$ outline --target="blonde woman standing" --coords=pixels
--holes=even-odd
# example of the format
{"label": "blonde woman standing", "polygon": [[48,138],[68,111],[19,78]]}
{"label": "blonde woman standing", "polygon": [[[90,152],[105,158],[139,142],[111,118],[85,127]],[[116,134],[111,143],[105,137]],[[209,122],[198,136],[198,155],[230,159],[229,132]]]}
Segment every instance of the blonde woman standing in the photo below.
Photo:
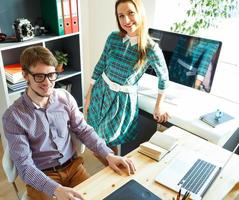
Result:
{"label": "blonde woman standing", "polygon": [[145,24],[145,16],[143,6],[141,0],[117,0],[115,4],[115,14],[119,29],[119,32],[112,32],[108,37],[102,54],[94,70],[90,86],[86,97],[85,108],[85,112],[89,124],[94,127],[99,136],[104,139],[109,147],[118,154],[116,146],[133,140],[136,136],[136,129],[138,114],[137,91],[137,83],[149,66],[153,66],[158,78],[158,95],[153,115],[155,120],[160,123],[168,121],[168,113],[161,113],[161,105],[163,94],[168,82],[168,73],[166,64],[162,53],[157,44],[152,41],[149,36]]}

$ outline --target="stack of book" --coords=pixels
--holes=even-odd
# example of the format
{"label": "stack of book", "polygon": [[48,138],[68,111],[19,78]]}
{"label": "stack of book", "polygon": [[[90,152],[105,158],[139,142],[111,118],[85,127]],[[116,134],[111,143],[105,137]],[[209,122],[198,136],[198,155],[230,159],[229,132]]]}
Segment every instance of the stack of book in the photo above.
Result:
{"label": "stack of book", "polygon": [[6,77],[7,81],[8,88],[14,91],[26,88],[27,84],[23,77],[22,73],[22,69],[20,64],[18,62],[17,64],[13,64],[4,66],[5,72]]}
{"label": "stack of book", "polygon": [[26,81],[22,81],[18,83],[14,84],[10,83],[12,82],[7,81],[7,84],[8,88],[14,91],[20,90],[26,88],[27,86],[27,82]]}
{"label": "stack of book", "polygon": [[149,157],[154,159],[154,160],[158,161],[161,159],[176,146],[177,142],[175,138],[165,133],[162,133],[158,131],[154,133],[154,134],[150,139],[150,140],[141,144],[138,151],[143,154]]}

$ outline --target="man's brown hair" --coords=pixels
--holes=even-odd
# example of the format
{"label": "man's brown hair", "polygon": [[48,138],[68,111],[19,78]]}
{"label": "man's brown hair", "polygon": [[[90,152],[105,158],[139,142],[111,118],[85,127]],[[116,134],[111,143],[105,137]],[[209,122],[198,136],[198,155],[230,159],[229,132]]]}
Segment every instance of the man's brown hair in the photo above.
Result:
{"label": "man's brown hair", "polygon": [[30,67],[35,67],[38,63],[42,63],[47,65],[56,67],[58,63],[56,59],[50,50],[44,47],[40,46],[32,46],[27,48],[22,52],[22,53],[20,57],[20,63],[21,65],[23,70],[29,70]]}

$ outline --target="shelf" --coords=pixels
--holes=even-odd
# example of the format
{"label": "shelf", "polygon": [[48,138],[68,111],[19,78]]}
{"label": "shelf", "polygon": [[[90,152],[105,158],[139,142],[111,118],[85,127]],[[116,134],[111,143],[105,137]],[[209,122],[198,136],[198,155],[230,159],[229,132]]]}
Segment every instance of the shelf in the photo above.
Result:
{"label": "shelf", "polygon": [[59,75],[57,80],[55,81],[59,81],[70,78],[77,75],[81,74],[81,72],[76,70],[72,70],[72,68],[70,69],[65,69],[63,73],[62,71]]}
{"label": "shelf", "polygon": [[50,41],[57,40],[70,37],[75,35],[79,35],[79,32],[69,34],[60,36],[52,35],[35,36],[35,37],[29,40],[21,42],[12,42],[0,43],[0,49],[1,51],[6,50],[22,47],[27,46],[33,45],[41,43],[44,43]]}
{"label": "shelf", "polygon": [[[45,47],[51,51],[54,56],[56,50],[61,51],[68,54],[68,64],[64,72],[60,73],[56,82],[63,84],[67,82],[71,85],[71,89],[68,90],[74,98],[79,108],[83,110],[83,85],[82,81],[83,75],[83,67],[82,52],[81,33],[82,27],[80,23],[81,22],[80,17],[81,12],[78,12],[78,29],[72,29],[75,31],[80,30],[80,31],[63,35],[57,35],[57,31],[51,30],[53,34],[47,34],[33,37],[33,38],[22,42],[14,41],[10,41],[10,37],[5,41],[0,43],[0,92],[1,96],[0,101],[0,118],[2,117],[8,107],[12,105],[26,90],[27,86],[14,91],[8,88],[6,79],[4,66],[17,63],[20,63],[20,57],[24,50],[32,46],[40,46]],[[51,1],[55,10],[59,1],[52,0],[48,1],[46,0],[47,5],[43,8],[42,4],[42,0],[36,0],[32,1],[28,0],[23,0],[19,2],[18,0],[3,0],[3,4],[1,0],[1,6],[0,21],[1,30],[9,36],[15,35],[16,31],[12,29],[13,20],[22,16],[31,22],[35,22],[32,25],[38,24],[47,27],[46,23],[42,20],[43,16],[43,9],[47,10],[47,14],[49,14],[48,9],[52,10],[48,4]],[[59,13],[51,12],[56,16],[49,15],[51,22],[55,23],[56,17]],[[0,120],[0,136],[4,133],[2,121]],[[9,12],[9,7],[13,8],[17,12]],[[76,9],[80,11],[80,1],[77,0],[79,8]]]}
{"label": "shelf", "polygon": [[25,88],[15,91],[12,90],[8,88],[8,93],[9,97],[10,97],[19,93],[21,93],[25,91]]}
{"label": "shelf", "polygon": [[[24,50],[32,46],[40,46],[48,48],[53,54],[58,50],[66,53],[69,55],[68,60],[68,66],[66,67],[64,72],[60,73],[56,82],[68,82],[71,84],[71,88],[70,92],[78,104],[79,108],[83,108],[83,79],[82,81],[83,73],[83,62],[81,54],[82,49],[81,38],[81,29],[82,31],[80,16],[81,12],[78,12],[78,23],[80,31],[63,35],[57,35],[57,31],[53,34],[48,34],[34,37],[26,41],[19,42],[15,41],[8,41],[0,42],[0,92],[1,96],[0,101],[0,117],[2,117],[6,109],[25,92],[27,86],[24,88],[14,91],[8,88],[5,73],[4,66],[21,62],[20,61],[20,57]],[[9,36],[15,35],[15,30],[12,30],[11,24],[13,23],[15,19],[21,16],[29,20],[34,27],[37,24],[42,24],[42,0],[36,0],[32,1],[28,0],[22,0],[20,4],[18,0],[1,0],[1,11],[3,11],[0,15],[4,20],[0,20],[0,26],[2,31]],[[2,121],[0,119],[0,134],[4,133]],[[52,0],[53,4],[59,3]],[[56,16],[51,16],[54,21]],[[51,1],[46,0],[46,4]],[[6,8],[11,8],[10,11]],[[78,3],[79,8],[80,1]]]}

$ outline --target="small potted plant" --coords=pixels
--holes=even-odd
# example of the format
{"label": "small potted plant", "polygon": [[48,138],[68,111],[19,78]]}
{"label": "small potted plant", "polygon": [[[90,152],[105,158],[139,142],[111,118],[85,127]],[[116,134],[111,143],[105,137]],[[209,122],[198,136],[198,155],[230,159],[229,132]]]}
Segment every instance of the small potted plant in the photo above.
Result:
{"label": "small potted plant", "polygon": [[57,51],[59,50],[55,51],[55,58],[56,58],[58,62],[58,66],[56,67],[56,71],[59,72],[63,72],[64,70],[64,66],[66,66],[68,62],[68,54],[61,51]]}

